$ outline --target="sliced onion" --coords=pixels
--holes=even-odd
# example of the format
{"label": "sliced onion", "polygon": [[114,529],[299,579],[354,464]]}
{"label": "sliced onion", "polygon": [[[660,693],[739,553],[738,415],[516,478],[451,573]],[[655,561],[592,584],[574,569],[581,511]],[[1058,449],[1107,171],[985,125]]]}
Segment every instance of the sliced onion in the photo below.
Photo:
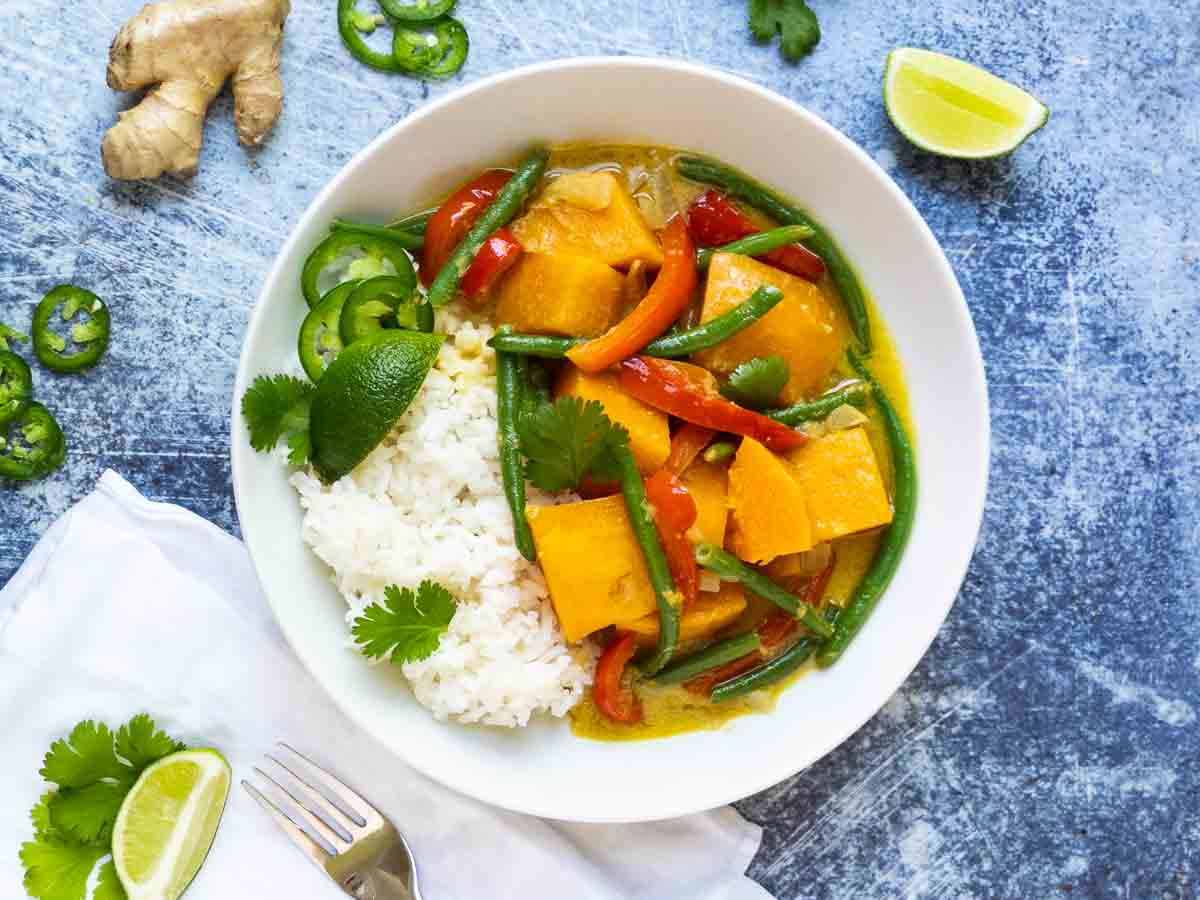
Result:
{"label": "sliced onion", "polygon": [[833,410],[825,420],[826,429],[833,431],[849,429],[865,423],[869,420],[860,410],[848,404],[843,404]]}

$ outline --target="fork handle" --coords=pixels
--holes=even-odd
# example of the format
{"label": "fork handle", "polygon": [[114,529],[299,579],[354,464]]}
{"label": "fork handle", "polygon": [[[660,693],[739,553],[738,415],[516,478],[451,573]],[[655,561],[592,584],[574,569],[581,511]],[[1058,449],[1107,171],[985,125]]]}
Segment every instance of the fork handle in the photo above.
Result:
{"label": "fork handle", "polygon": [[421,900],[420,896],[410,891],[404,878],[380,868],[373,868],[360,871],[349,877],[343,882],[343,891],[358,900]]}

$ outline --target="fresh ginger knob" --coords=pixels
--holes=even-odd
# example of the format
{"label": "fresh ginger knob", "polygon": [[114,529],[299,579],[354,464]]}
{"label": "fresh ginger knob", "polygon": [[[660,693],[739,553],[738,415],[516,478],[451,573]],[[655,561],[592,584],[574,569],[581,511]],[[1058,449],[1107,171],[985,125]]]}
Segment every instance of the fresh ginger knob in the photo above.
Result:
{"label": "fresh ginger knob", "polygon": [[289,0],[168,0],[147,5],[120,29],[111,46],[107,75],[108,87],[122,92],[156,85],[137,106],[119,114],[117,123],[107,132],[100,147],[105,170],[113,178],[128,180],[153,178],[165,173],[192,174],[197,168],[206,110],[231,76],[239,141],[248,148],[259,145],[269,133],[282,108],[283,96],[279,67],[284,21],[289,11]]}

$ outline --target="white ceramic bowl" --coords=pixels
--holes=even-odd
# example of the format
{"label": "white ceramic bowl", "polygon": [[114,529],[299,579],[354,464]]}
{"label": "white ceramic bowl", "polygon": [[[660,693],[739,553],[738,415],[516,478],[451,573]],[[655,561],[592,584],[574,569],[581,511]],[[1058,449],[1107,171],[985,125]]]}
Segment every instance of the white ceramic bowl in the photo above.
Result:
{"label": "white ceramic bowl", "polygon": [[[551,818],[590,821],[636,821],[676,816],[737,800],[781,781],[832,751],[882,706],[920,660],[950,609],[973,551],[984,505],[989,449],[988,408],[981,356],[967,306],[950,267],[925,222],[893,182],[862,150],[811,112],[747,81],[703,67],[655,59],[593,58],[534,65],[470,84],[397,123],[354,157],[311,203],[275,261],[252,315],[236,381],[232,430],[233,481],[243,533],[270,604],[295,652],[348,715],[406,762],[445,785],[501,807]],[[251,449],[237,403],[254,376],[294,366],[296,337],[305,307],[297,287],[302,262],[336,215],[384,219],[434,198],[489,164],[510,159],[537,141],[646,143],[695,150],[731,163],[795,198],[832,232],[856,267],[891,330],[904,363],[916,432],[919,491],[915,530],[899,571],[867,626],[835,668],[804,678],[784,692],[774,712],[738,718],[720,730],[645,742],[599,743],[575,738],[563,721],[513,731],[438,723],[411,697],[398,674],[385,666],[371,667],[347,648],[343,606],[323,566],[300,541],[301,509],[282,466]]]}

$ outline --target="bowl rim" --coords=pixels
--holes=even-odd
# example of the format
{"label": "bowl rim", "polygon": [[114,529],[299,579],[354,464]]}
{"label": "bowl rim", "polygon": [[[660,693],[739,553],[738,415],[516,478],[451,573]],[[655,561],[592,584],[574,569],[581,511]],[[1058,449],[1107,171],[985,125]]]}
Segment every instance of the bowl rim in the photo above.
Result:
{"label": "bowl rim", "polygon": [[977,507],[964,521],[971,529],[971,551],[952,572],[955,588],[940,611],[940,621],[903,673],[890,687],[889,698],[902,686],[925,656],[956,602],[978,542],[986,503],[991,457],[990,406],[984,364],[977,334],[963,291],[944,251],[921,214],[898,185],[864,149],[816,113],[788,97],[733,73],[690,61],[642,56],[598,56],[593,55],[539,62],[492,74],[458,87],[393,123],[347,160],[305,207],[277,252],[257,294],[243,340],[230,407],[231,475],[239,523],[258,584],[291,650],[337,707],[359,728],[422,775],[457,792],[502,809],[559,821],[627,823],[659,820],[701,812],[738,801],[776,785],[823,759],[871,720],[883,706],[867,710],[842,729],[828,733],[808,759],[798,764],[785,760],[723,791],[716,790],[702,802],[676,802],[651,814],[600,817],[566,814],[542,803],[533,791],[527,802],[518,802],[475,781],[423,764],[419,757],[382,738],[356,710],[318,677],[267,587],[244,533],[242,471],[251,448],[240,436],[240,400],[250,380],[251,351],[265,318],[269,287],[275,283],[310,219],[364,161],[403,130],[470,95],[490,89],[505,82],[583,68],[643,69],[649,72],[675,72],[715,80],[755,95],[827,135],[867,167],[878,183],[898,203],[921,243],[927,247],[938,276],[956,300],[953,311],[963,335],[968,339],[972,383],[977,386],[981,431],[976,437],[979,452],[973,460],[964,460],[973,470],[972,482],[980,485]]}

